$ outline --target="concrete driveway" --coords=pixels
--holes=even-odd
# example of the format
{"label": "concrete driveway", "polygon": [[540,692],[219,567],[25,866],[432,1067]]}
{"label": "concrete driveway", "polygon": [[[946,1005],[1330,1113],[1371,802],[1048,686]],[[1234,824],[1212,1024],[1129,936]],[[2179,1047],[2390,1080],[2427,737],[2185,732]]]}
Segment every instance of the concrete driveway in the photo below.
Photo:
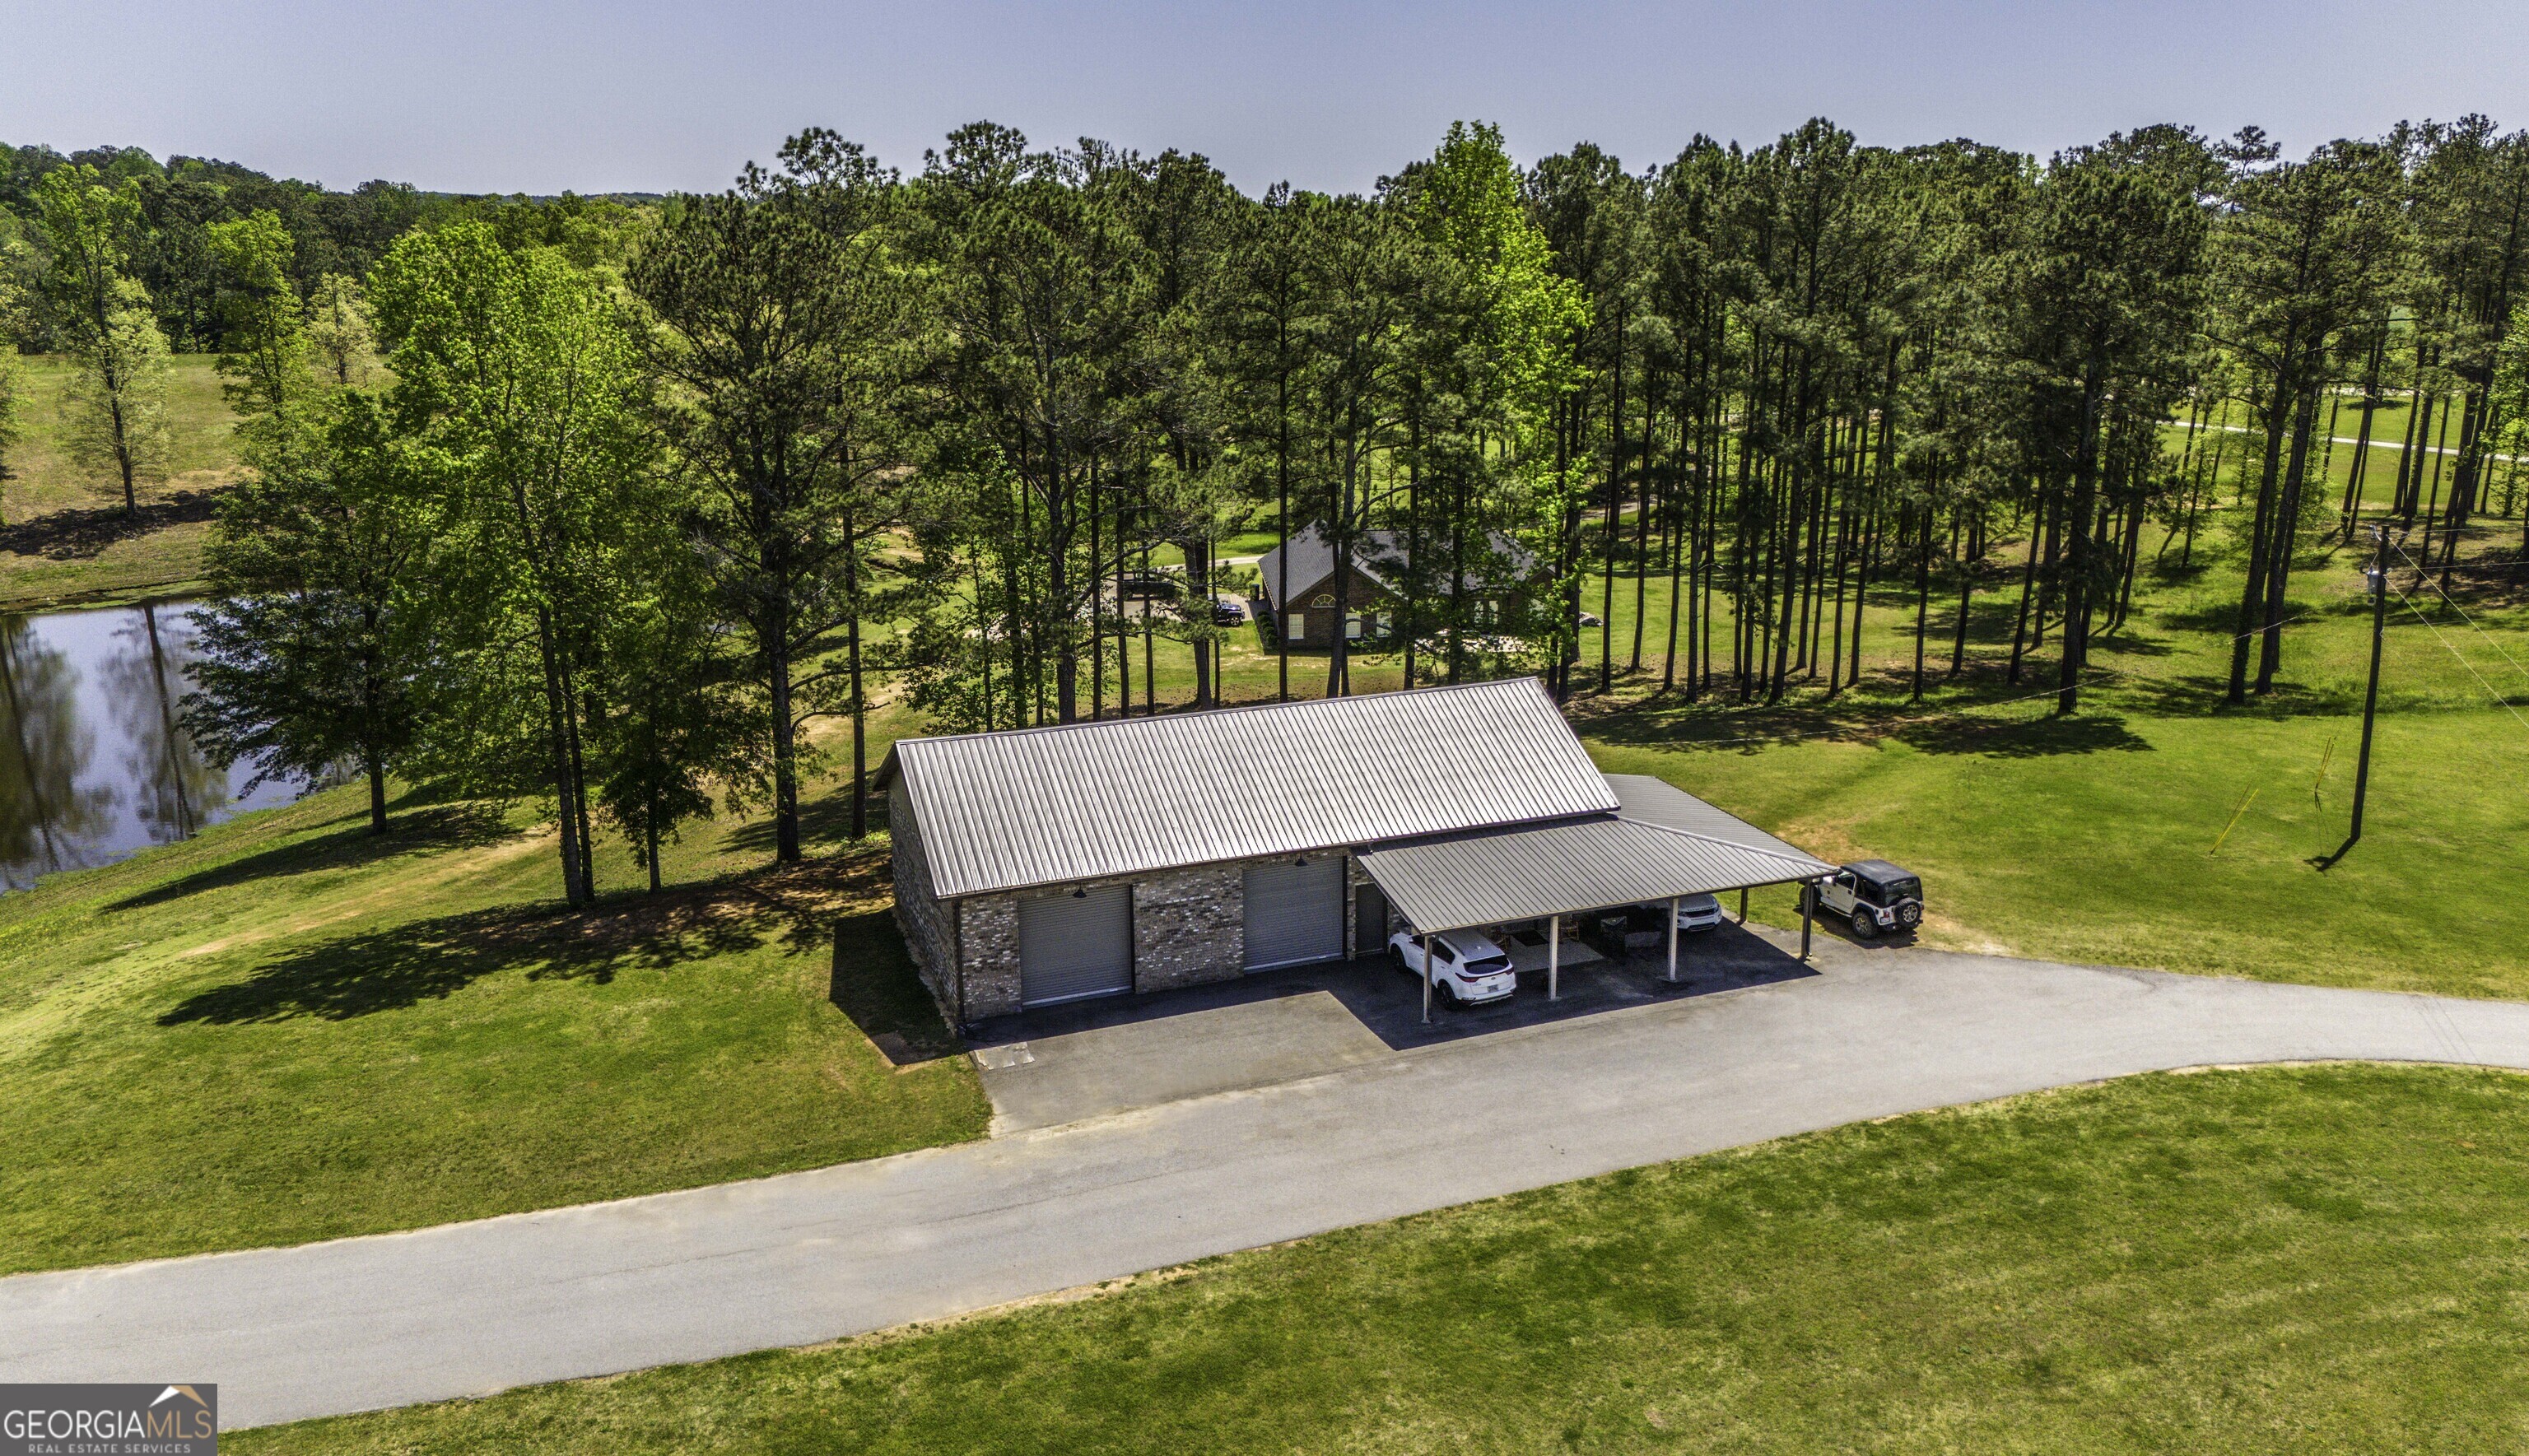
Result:
{"label": "concrete driveway", "polygon": [[1570,945],[1557,996],[1550,996],[1540,948],[1522,969],[1517,995],[1499,1001],[1461,1008],[1435,999],[1426,1015],[1420,980],[1386,955],[1263,973],[1158,995],[1095,999],[987,1021],[974,1037],[983,1084],[995,1106],[994,1135],[1044,1128],[1214,1093],[1261,1088],[1374,1061],[1398,1052],[1656,1003],[1809,977],[1817,973],[1758,932],[1729,925],[1684,938],[1677,978],[1670,981],[1662,951],[1615,952],[1612,959],[1578,944]]}
{"label": "concrete driveway", "polygon": [[[333,1243],[0,1279],[0,1381],[214,1379],[234,1426],[276,1422],[804,1343],[957,1313],[1242,1248],[1865,1118],[2167,1067],[2293,1059],[2361,1058],[2529,1066],[2529,1006],[2231,981],[1912,950],[1867,951],[1822,940],[1814,977],[1659,1000],[1380,1054],[1276,1085],[1225,1091],[989,1141],[737,1184]],[[1442,1106],[1486,1108],[1483,1118],[1432,1114]]]}

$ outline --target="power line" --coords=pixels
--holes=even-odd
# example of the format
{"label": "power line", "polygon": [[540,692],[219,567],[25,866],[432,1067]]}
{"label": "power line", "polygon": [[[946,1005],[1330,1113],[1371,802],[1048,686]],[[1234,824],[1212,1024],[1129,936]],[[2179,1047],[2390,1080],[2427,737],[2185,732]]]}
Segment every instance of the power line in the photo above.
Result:
{"label": "power line", "polygon": [[2400,558],[2418,572],[2418,579],[2425,581],[2481,636],[2518,673],[2529,679],[2529,670],[2513,659],[2498,640],[2476,621],[2430,574],[2425,567],[2415,563],[2402,549],[2402,543],[2395,546]]}
{"label": "power line", "polygon": [[2391,590],[2395,591],[2401,603],[2434,633],[2435,637],[2483,685],[2490,696],[2528,730],[2529,718],[2524,718],[2518,710],[2441,633],[2438,625],[2432,622],[2405,593],[2391,586]]}

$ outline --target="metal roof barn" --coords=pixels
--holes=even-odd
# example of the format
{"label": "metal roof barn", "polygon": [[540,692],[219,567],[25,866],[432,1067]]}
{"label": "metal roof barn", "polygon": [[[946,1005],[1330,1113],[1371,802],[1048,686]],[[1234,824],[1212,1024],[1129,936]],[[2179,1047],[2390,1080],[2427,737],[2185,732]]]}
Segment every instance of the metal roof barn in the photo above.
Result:
{"label": "metal roof barn", "polygon": [[921,826],[934,893],[942,899],[1185,866],[1612,812],[1620,803],[1538,681],[1520,679],[988,733],[898,740],[878,775],[882,786],[898,777]]}

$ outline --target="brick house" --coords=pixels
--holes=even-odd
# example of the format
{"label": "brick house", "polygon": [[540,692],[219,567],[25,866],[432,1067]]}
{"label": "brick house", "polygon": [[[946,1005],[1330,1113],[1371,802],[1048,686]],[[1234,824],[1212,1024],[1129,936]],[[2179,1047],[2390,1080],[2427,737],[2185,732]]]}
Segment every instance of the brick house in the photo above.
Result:
{"label": "brick house", "polygon": [[[1260,560],[1260,594],[1271,620],[1294,649],[1332,650],[1338,627],[1334,549],[1320,526],[1312,524],[1290,539],[1287,547],[1270,550]],[[1345,592],[1344,634],[1352,642],[1384,642],[1399,628],[1404,603],[1393,580],[1411,567],[1408,532],[1380,528],[1363,533],[1353,542],[1350,582]],[[1471,600],[1470,624],[1482,629],[1515,620],[1522,600],[1522,584],[1534,567],[1534,556],[1500,531],[1488,532],[1491,559],[1470,564],[1465,586]],[[1288,591],[1283,589],[1283,558],[1288,555]]]}

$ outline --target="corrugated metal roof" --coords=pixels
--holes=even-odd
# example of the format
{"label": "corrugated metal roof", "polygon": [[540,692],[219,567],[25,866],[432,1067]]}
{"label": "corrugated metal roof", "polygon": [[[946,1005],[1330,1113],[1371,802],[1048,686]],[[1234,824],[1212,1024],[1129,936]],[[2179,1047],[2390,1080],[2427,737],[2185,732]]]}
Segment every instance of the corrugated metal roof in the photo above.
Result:
{"label": "corrugated metal roof", "polygon": [[1604,776],[1621,802],[1622,817],[1783,854],[1805,857],[1806,852],[1659,779],[1647,776],[1612,775]]}
{"label": "corrugated metal roof", "polygon": [[1812,879],[1836,868],[1799,851],[1782,853],[1625,818],[1610,817],[1453,837],[1365,853],[1360,862],[1391,902],[1418,930],[1437,931],[1516,921],[1755,886]]}
{"label": "corrugated metal roof", "polygon": [[949,897],[1205,863],[1614,811],[1618,800],[1540,685],[1531,677],[1463,685],[970,735],[898,740],[889,755],[921,831],[936,895]]}

